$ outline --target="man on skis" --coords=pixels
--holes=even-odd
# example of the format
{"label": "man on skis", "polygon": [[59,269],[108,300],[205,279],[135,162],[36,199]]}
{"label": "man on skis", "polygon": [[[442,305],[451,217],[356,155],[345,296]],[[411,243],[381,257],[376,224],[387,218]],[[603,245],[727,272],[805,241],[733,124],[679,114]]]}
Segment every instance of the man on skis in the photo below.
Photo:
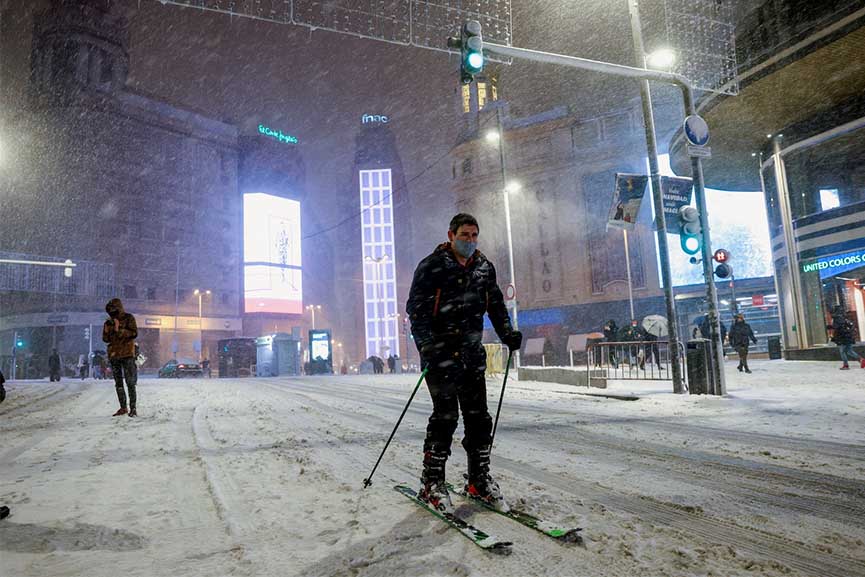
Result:
{"label": "man on skis", "polygon": [[465,433],[462,443],[468,458],[467,492],[504,511],[509,510],[498,485],[489,474],[492,422],[487,406],[485,383],[486,355],[482,342],[484,313],[488,315],[499,338],[511,351],[520,349],[523,334],[513,329],[498,285],[494,265],[476,248],[479,230],[476,218],[463,212],[454,216],[449,225],[448,242],[438,246],[433,253],[421,261],[415,272],[406,309],[412,324],[412,332],[421,357],[422,366],[427,369],[426,380],[433,404],[424,444],[422,486],[417,495],[438,510],[454,512],[445,482],[445,463],[451,452],[451,442],[462,410]]}

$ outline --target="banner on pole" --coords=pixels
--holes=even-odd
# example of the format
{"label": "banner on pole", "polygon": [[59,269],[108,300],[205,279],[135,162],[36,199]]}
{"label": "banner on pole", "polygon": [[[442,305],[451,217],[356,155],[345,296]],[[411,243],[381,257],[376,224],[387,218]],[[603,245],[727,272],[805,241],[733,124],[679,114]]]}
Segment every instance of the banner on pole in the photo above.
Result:
{"label": "banner on pole", "polygon": [[615,178],[615,192],[607,223],[607,230],[611,227],[629,230],[634,228],[648,181],[648,175],[616,173]]}
{"label": "banner on pole", "polygon": [[668,234],[681,234],[681,230],[678,213],[681,207],[690,205],[692,200],[693,192],[693,182],[691,178],[661,176],[661,186],[666,229]]}

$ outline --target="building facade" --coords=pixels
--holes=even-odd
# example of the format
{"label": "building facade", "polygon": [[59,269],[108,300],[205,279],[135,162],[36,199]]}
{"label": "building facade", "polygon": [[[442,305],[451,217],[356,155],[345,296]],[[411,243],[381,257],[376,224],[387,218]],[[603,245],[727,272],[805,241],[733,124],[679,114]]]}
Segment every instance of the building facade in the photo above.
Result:
{"label": "building facade", "polygon": [[[832,358],[837,355],[828,325],[839,311],[854,323],[860,343],[865,337],[865,174],[863,154],[865,139],[865,78],[853,63],[865,61],[865,10],[860,2],[800,3],[776,0],[759,4],[743,17],[738,30],[740,94],[733,99],[712,95],[704,99],[699,109],[712,128],[714,158],[706,164],[707,185],[745,190],[763,189],[769,218],[776,286],[781,306],[783,344],[788,358]],[[684,167],[685,160],[680,137],[674,143],[674,166]]]}
{"label": "building facade", "polygon": [[[62,262],[69,258],[76,265],[68,277],[62,268],[19,264],[0,264],[0,355],[7,369],[14,351],[19,377],[39,377],[46,373],[46,359],[52,348],[58,348],[67,366],[77,363],[78,355],[105,348],[100,339],[106,301],[118,296],[139,321],[139,345],[148,359],[144,370],[153,370],[170,358],[216,358],[217,340],[244,334],[242,260],[242,195],[245,189],[260,189],[263,164],[282,165],[278,177],[268,179],[276,194],[302,196],[303,167],[295,151],[264,154],[269,144],[239,139],[237,127],[129,90],[124,86],[129,68],[127,23],[103,2],[55,2],[37,17],[33,33],[29,105],[6,130],[7,169],[2,173],[0,259]],[[265,327],[254,327],[256,337]]]}

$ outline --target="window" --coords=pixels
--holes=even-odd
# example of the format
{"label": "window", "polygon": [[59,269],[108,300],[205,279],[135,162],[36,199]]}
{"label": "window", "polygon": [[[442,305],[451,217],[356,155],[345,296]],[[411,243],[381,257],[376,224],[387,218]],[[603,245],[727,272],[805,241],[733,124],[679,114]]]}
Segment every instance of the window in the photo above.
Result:
{"label": "window", "polygon": [[472,173],[472,160],[471,158],[467,158],[463,160],[462,165],[462,175],[467,175]]}
{"label": "window", "polygon": [[471,111],[471,89],[469,84],[462,86],[462,94],[463,112],[467,113]]}
{"label": "window", "polygon": [[840,207],[839,189],[820,189],[820,194],[821,210],[824,211]]}
{"label": "window", "polygon": [[228,305],[230,301],[230,293],[226,292],[222,292],[220,296],[220,303],[223,305]]}
{"label": "window", "polygon": [[151,301],[157,299],[157,289],[154,287],[147,287],[146,290],[146,299]]}
{"label": "window", "polygon": [[134,285],[124,285],[123,293],[125,298],[135,299],[138,298],[137,293],[137,287]]}
{"label": "window", "polygon": [[477,82],[478,96],[478,109],[480,110],[484,108],[487,101],[487,86],[486,82]]}

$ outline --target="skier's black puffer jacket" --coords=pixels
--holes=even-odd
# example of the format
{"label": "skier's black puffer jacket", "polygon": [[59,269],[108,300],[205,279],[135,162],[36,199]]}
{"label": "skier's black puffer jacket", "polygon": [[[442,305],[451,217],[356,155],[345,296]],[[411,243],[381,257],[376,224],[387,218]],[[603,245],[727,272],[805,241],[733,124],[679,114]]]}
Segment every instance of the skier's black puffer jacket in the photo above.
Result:
{"label": "skier's black puffer jacket", "polygon": [[484,313],[488,314],[494,328],[500,338],[507,337],[513,329],[505,307],[502,293],[497,284],[495,266],[477,249],[465,266],[459,264],[449,243],[443,243],[430,255],[421,261],[415,272],[406,308],[412,324],[412,333],[423,360],[433,370],[454,367],[483,372],[486,367],[486,356],[482,343]]}

